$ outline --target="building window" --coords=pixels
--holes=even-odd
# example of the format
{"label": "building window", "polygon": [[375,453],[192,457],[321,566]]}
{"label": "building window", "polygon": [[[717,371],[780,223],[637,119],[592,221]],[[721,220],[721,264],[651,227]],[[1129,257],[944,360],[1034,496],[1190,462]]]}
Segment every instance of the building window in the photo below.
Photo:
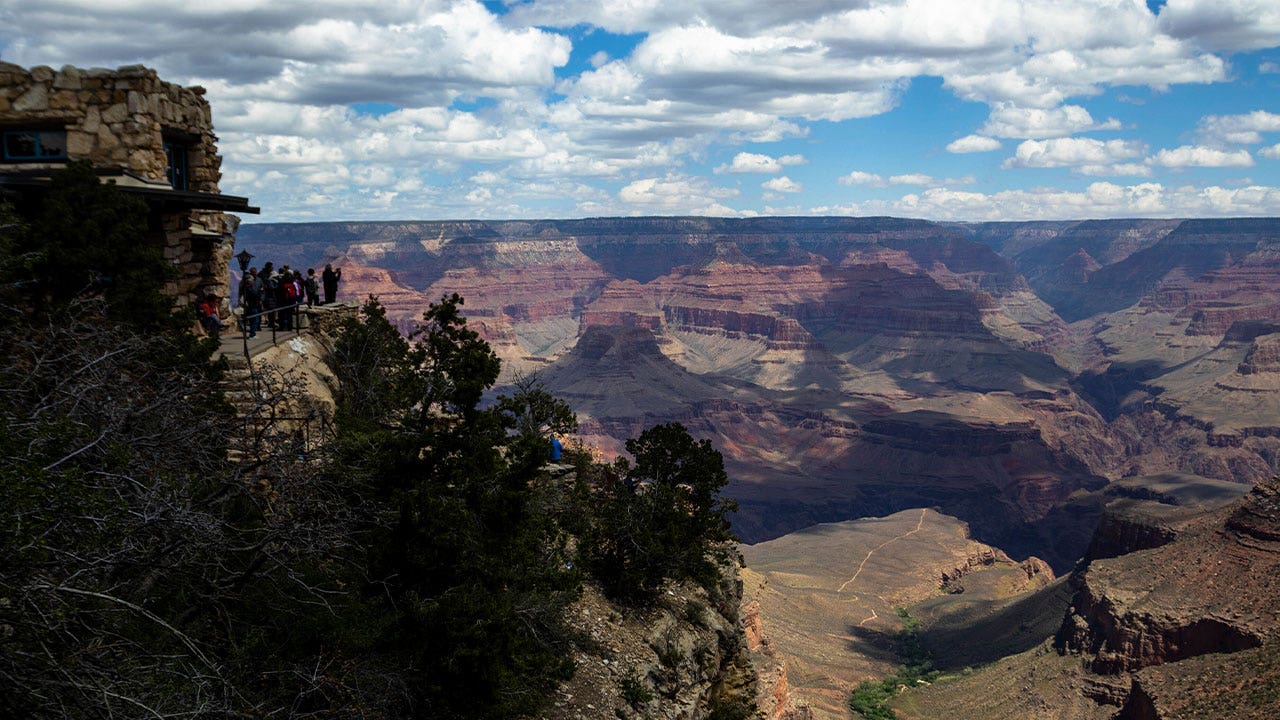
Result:
{"label": "building window", "polygon": [[188,155],[186,146],[176,142],[164,142],[167,165],[167,178],[173,189],[184,190],[188,189]]}
{"label": "building window", "polygon": [[35,160],[42,161],[66,159],[66,130],[10,130],[3,132],[3,159],[11,161]]}

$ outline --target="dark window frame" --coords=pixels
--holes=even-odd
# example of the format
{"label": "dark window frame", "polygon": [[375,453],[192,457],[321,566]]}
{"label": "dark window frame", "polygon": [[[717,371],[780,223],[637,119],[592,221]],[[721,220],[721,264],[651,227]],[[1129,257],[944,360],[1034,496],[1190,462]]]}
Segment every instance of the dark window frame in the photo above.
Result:
{"label": "dark window frame", "polygon": [[[52,162],[65,161],[69,159],[67,152],[67,131],[61,128],[35,127],[17,127],[4,129],[0,134],[0,159],[9,163],[38,162]],[[11,153],[11,136],[30,135],[34,149],[34,154],[27,155]],[[50,140],[50,136],[55,136],[59,139],[60,147],[55,153],[48,153],[43,150],[45,144]]]}
{"label": "dark window frame", "polygon": [[166,176],[170,184],[175,190],[189,190],[189,149],[187,144],[175,139],[165,139],[163,144],[166,157]]}

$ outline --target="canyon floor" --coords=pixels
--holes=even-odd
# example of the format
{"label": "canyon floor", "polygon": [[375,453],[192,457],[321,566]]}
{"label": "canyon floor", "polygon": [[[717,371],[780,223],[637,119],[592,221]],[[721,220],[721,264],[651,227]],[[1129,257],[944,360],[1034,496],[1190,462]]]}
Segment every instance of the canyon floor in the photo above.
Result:
{"label": "canyon floor", "polygon": [[1017,563],[995,549],[969,539],[964,524],[927,508],[817,527],[742,549],[746,560],[743,620],[761,679],[761,706],[769,718],[831,720],[849,717],[848,698],[858,683],[894,674],[901,662],[903,618],[909,616],[939,678],[901,692],[892,704],[900,717],[915,720],[1025,718],[1040,720],[1177,720],[1193,718],[1276,717],[1280,710],[1280,667],[1273,654],[1280,636],[1276,566],[1280,566],[1280,481],[1267,481],[1248,493],[1237,485],[1194,476],[1166,474],[1127,480],[1099,493],[1106,508],[1088,554],[1070,575],[1055,579],[1047,566],[1033,559]]}
{"label": "canyon floor", "polygon": [[[746,564],[743,576],[747,624],[761,627],[752,647],[770,679],[761,692],[781,715],[806,712],[813,718],[848,718],[848,696],[859,682],[892,674],[899,664],[896,634],[904,625],[898,611],[909,608],[929,626],[943,624],[940,619],[975,616],[1012,618],[1029,607],[1015,608],[1011,599],[1035,591],[1036,614],[1050,616],[1055,627],[1066,607],[1066,598],[1048,565],[1035,559],[1017,563],[1000,551],[970,539],[964,523],[930,509],[912,509],[884,517],[825,524],[742,549]],[[1042,640],[1043,620],[1032,618],[985,638],[988,653],[1003,653],[1032,645]]]}

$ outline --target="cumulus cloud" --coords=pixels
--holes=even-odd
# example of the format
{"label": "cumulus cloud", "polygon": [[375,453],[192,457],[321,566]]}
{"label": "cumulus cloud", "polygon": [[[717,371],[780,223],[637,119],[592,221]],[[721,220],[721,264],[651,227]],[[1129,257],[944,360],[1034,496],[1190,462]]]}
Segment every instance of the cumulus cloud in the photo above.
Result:
{"label": "cumulus cloud", "polygon": [[1211,141],[1238,144],[1254,144],[1262,141],[1262,133],[1280,132],[1280,114],[1257,110],[1246,114],[1232,115],[1212,115],[1204,117],[1199,123],[1198,130],[1201,136]]}
{"label": "cumulus cloud", "polygon": [[989,152],[1002,148],[1002,143],[994,138],[971,134],[953,141],[946,146],[946,150],[951,153],[962,154],[966,153]]}
{"label": "cumulus cloud", "polygon": [[1252,185],[1238,188],[1182,186],[1170,188],[1158,183],[1120,185],[1108,182],[1094,182],[1082,190],[1045,189],[1009,190],[987,193],[936,188],[890,200],[874,200],[843,206],[822,206],[811,208],[813,214],[893,215],[957,221],[1013,221],[1136,217],[1274,215],[1280,213],[1280,188]]}
{"label": "cumulus cloud", "polygon": [[761,183],[761,187],[767,190],[780,193],[796,193],[803,190],[803,186],[786,176],[780,176]]}
{"label": "cumulus cloud", "polygon": [[1280,159],[1280,143],[1260,150],[1258,151],[1259,156],[1269,159]]}
{"label": "cumulus cloud", "polygon": [[1245,50],[1275,46],[1280,39],[1280,6],[1271,0],[1169,0],[1159,13],[1159,29],[1173,37],[1189,39],[1201,46],[1214,49]]}
{"label": "cumulus cloud", "polygon": [[934,183],[934,178],[926,174],[920,173],[912,173],[908,174],[900,174],[889,177],[888,182],[894,185],[930,185]]}
{"label": "cumulus cloud", "polygon": [[1126,176],[1147,177],[1153,174],[1151,167],[1143,163],[1118,163],[1114,164],[1085,164],[1072,169],[1078,174],[1093,176],[1111,176],[1115,177]]}
{"label": "cumulus cloud", "polygon": [[1101,167],[1115,164],[1121,161],[1142,156],[1145,152],[1145,145],[1137,141],[1111,140],[1105,141],[1088,138],[1058,138],[1043,141],[1028,140],[1018,145],[1014,156],[1005,160],[1002,167],[1009,168],[1034,168],[1086,166],[1096,170]]}
{"label": "cumulus cloud", "polygon": [[[1161,34],[1151,13],[1142,4],[1090,1],[1066,4],[1042,0],[1020,3],[996,0],[976,11],[962,3],[925,3],[920,0],[891,0],[870,6],[815,0],[765,6],[755,2],[698,0],[679,4],[617,0],[534,0],[511,7],[512,22],[567,28],[587,23],[618,33],[647,33],[630,57],[620,58],[561,86],[567,105],[584,124],[600,117],[600,132],[627,130],[630,117],[636,132],[655,131],[691,136],[712,131],[711,117],[731,132],[763,134],[769,122],[787,119],[841,121],[889,112],[909,79],[923,74],[939,76],[960,97],[990,104],[993,111],[980,135],[1033,139],[1066,136],[1080,131],[1118,128],[1117,120],[1096,121],[1082,105],[1063,103],[1068,97],[1093,95],[1110,85],[1144,85],[1164,89],[1174,83],[1215,81],[1226,78],[1226,62],[1193,43]],[[651,113],[660,111],[669,122],[654,126]],[[992,147],[971,140],[955,148]]]}
{"label": "cumulus cloud", "polygon": [[[1120,85],[1166,90],[1183,83],[1216,83],[1230,78],[1227,56],[1240,50],[1280,44],[1280,9],[1271,0],[1171,0],[1155,15],[1142,3],[1110,0],[985,0],[979,4],[922,0],[797,0],[780,4],[745,0],[523,0],[497,15],[477,0],[236,0],[220,3],[176,3],[165,0],[47,0],[27,6],[0,0],[0,56],[16,64],[152,65],[171,81],[207,86],[224,155],[224,191],[250,195],[275,218],[516,214],[550,208],[552,213],[733,211],[714,184],[694,181],[693,172],[789,174],[797,186],[810,185],[794,148],[760,153],[758,144],[803,139],[814,126],[849,130],[857,120],[893,111],[915,77],[940,77],[945,93],[988,106],[986,122],[946,146],[949,153],[991,152],[1006,138],[1042,143],[1073,140],[1076,133],[1120,128],[1118,120],[1091,115],[1087,99]],[[1091,175],[1141,175],[1213,161],[1207,153],[1176,148],[1140,163],[1133,141],[1111,140],[1099,145],[1021,143],[1005,167],[1063,167]],[[1223,144],[1259,143],[1274,125],[1266,110],[1246,115],[1208,116],[1196,139],[1239,167],[1243,155],[1222,150]],[[583,62],[568,63],[579,29],[635,34],[633,51],[583,51]],[[843,185],[952,184],[933,175],[854,172],[839,179]],[[713,170],[693,170],[710,155],[734,153],[733,159]],[[926,168],[911,158],[875,167]],[[681,202],[667,192],[682,186],[692,194]]]}
{"label": "cumulus cloud", "polygon": [[103,3],[92,0],[53,0],[41,4],[40,11],[11,18],[0,37],[8,60],[26,64],[45,61],[52,55],[60,63],[124,65],[141,61],[161,67],[169,78],[235,88],[237,96],[253,96],[309,104],[380,102],[418,106],[446,104],[476,84],[500,93],[553,83],[555,68],[568,62],[570,43],[566,37],[534,28],[508,28],[478,3],[437,0],[420,3],[357,0],[347,3],[294,0],[238,0],[232,3],[171,3],[160,0]]}
{"label": "cumulus cloud", "polygon": [[719,201],[738,195],[736,190],[716,187],[701,178],[670,175],[664,178],[650,177],[634,181],[621,188],[618,193],[619,200],[631,209],[631,214],[642,214],[655,212],[681,214],[710,215],[721,216],[738,214],[738,212],[723,205]]}
{"label": "cumulus cloud", "polygon": [[776,158],[767,155],[745,152],[739,152],[729,164],[719,166],[715,169],[715,173],[762,173],[775,174],[783,171],[784,166],[799,165],[805,163],[803,155],[786,155]]}
{"label": "cumulus cloud", "polygon": [[1155,165],[1168,168],[1201,167],[1249,167],[1254,165],[1254,160],[1247,150],[1226,151],[1202,146],[1181,146],[1173,149],[1162,149],[1151,158],[1150,162]]}
{"label": "cumulus cloud", "polygon": [[1040,138],[1063,137],[1085,131],[1119,129],[1120,122],[1113,118],[1098,124],[1086,109],[1077,105],[1067,105],[1050,109],[1018,107],[1007,103],[997,103],[979,132],[983,135],[1008,138]]}
{"label": "cumulus cloud", "polygon": [[885,182],[884,178],[877,174],[860,171],[852,171],[852,172],[837,179],[840,185],[860,185],[883,186]]}

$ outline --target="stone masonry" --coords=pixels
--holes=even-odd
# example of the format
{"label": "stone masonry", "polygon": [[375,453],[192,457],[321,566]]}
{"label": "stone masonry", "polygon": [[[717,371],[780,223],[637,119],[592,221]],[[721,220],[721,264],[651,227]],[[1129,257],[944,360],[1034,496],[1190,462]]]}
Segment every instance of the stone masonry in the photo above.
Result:
{"label": "stone masonry", "polygon": [[[210,108],[201,86],[184,87],[160,80],[155,70],[140,66],[126,66],[115,70],[37,67],[28,69],[0,61],[0,130],[28,129],[65,130],[67,160],[87,160],[125,188],[146,188],[151,205],[150,240],[162,244],[167,258],[180,270],[180,278],[164,288],[179,307],[190,307],[203,295],[213,292],[225,300],[231,294],[228,268],[239,218],[221,212],[199,209],[201,204],[195,193],[218,194],[221,159],[217,152]],[[178,143],[186,153],[186,193],[181,201],[157,201],[156,189],[169,190],[165,142]],[[55,169],[66,160],[52,162],[7,162],[0,166],[0,174]],[[108,175],[112,171],[125,173],[114,178]]]}

